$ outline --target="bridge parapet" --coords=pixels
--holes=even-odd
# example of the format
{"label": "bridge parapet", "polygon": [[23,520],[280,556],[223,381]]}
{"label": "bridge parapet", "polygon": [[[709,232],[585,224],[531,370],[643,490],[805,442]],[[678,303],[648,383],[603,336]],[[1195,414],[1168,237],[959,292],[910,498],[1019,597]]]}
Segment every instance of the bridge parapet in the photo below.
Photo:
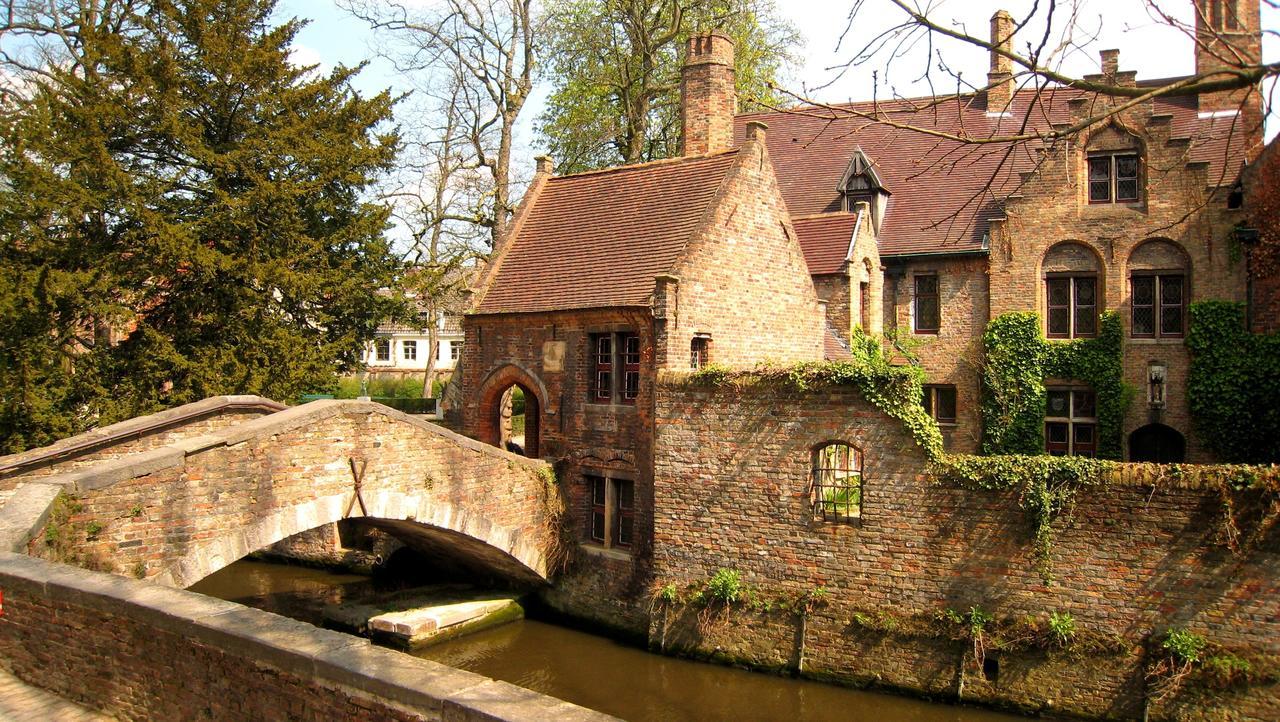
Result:
{"label": "bridge parapet", "polygon": [[[426,544],[458,546],[466,555],[522,582],[545,582],[558,537],[560,499],[548,464],[500,450],[373,402],[326,400],[294,407],[166,446],[26,483],[0,513],[0,543],[40,556],[65,557],[84,566],[106,568],[176,586],[186,586],[250,552],[310,528],[358,515],[419,535]],[[59,490],[72,497],[71,503],[51,504]],[[42,518],[31,516],[43,502]]]}

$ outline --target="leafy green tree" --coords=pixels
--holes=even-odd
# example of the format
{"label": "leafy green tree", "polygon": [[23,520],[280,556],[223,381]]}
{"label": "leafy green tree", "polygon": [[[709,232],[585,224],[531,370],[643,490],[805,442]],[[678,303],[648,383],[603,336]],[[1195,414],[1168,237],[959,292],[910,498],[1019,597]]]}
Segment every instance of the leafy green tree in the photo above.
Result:
{"label": "leafy green tree", "polygon": [[352,368],[379,321],[397,312],[397,301],[375,292],[391,284],[398,265],[383,237],[389,210],[362,200],[371,183],[394,162],[398,135],[388,127],[393,101],[387,93],[363,99],[349,85],[358,68],[338,68],[326,75],[289,63],[290,43],[302,25],[297,19],[273,26],[274,0],[158,0],[131,2],[62,0],[38,5],[4,29],[21,42],[4,49],[8,77],[0,128],[0,364],[0,451],[16,451],[92,426],[221,393],[255,393],[283,399],[332,384],[337,373]]}
{"label": "leafy green tree", "polygon": [[735,40],[736,85],[740,112],[759,108],[761,103],[773,105],[781,99],[773,89],[799,40],[795,29],[777,16],[773,0],[553,0],[547,9],[545,63],[552,89],[546,109],[537,122],[537,131],[564,173],[646,161],[680,154],[679,81],[683,50],[691,34],[719,28]]}

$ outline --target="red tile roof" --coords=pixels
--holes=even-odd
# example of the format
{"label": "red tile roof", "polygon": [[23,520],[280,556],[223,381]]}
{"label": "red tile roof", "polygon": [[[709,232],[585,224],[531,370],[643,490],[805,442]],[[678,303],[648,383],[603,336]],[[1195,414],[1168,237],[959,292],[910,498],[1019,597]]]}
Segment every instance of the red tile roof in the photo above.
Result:
{"label": "red tile roof", "polygon": [[[1020,172],[1033,169],[1038,145],[1029,142],[1013,147],[999,144],[967,145],[881,124],[828,109],[808,107],[789,111],[743,115],[735,118],[735,141],[742,142],[748,120],[762,120],[768,124],[767,144],[783,196],[793,217],[841,211],[841,197],[837,188],[857,146],[867,153],[890,194],[880,236],[881,256],[981,250],[990,217],[1001,215],[1001,199],[1016,191]],[[896,122],[976,137],[1017,133],[1025,115],[1034,130],[1070,120],[1069,101],[1090,102],[1091,95],[1074,89],[1057,88],[1044,91],[1037,110],[1022,113],[1035,95],[1030,90],[1017,93],[1011,116],[988,117],[984,93],[939,100],[935,105],[925,100],[854,103],[836,107],[876,113]],[[1233,118],[1200,118],[1194,96],[1152,100],[1154,114],[1170,116],[1173,136],[1189,140],[1188,161],[1209,163],[1210,179],[1221,178],[1224,185],[1233,184],[1245,159],[1243,134],[1229,135]]]}
{"label": "red tile roof", "polygon": [[582,308],[648,305],[656,276],[670,271],[701,221],[737,155],[735,150],[710,155],[654,162],[549,179],[527,214],[524,224],[501,259],[487,291],[476,308],[476,313],[532,312]]}
{"label": "red tile roof", "polygon": [[825,329],[824,338],[824,360],[847,361],[853,358],[852,352],[847,343],[835,329],[829,323]]}
{"label": "red tile roof", "polygon": [[843,265],[847,258],[858,216],[852,213],[839,212],[793,218],[793,224],[806,259],[810,274],[815,275],[840,273],[843,269]]}

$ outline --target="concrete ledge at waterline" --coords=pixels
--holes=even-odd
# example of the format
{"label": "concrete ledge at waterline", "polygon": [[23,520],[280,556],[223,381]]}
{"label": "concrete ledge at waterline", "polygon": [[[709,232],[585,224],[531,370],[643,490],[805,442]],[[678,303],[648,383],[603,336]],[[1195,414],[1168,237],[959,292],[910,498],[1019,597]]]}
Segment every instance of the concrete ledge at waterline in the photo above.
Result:
{"label": "concrete ledge at waterline", "polygon": [[57,484],[31,482],[20,486],[0,508],[0,551],[20,553],[24,552],[28,543],[48,521],[54,501],[64,488]]}
{"label": "concrete ledge at waterline", "polygon": [[[0,552],[0,587],[5,593],[5,617],[0,626],[0,647],[15,672],[42,666],[39,657],[46,650],[29,650],[33,635],[48,642],[90,623],[93,615],[109,615],[145,634],[165,634],[191,650],[213,650],[237,668],[249,670],[260,664],[280,672],[257,680],[262,685],[311,684],[357,701],[363,699],[425,719],[472,720],[611,720],[615,718],[475,674],[370,645],[366,640],[322,629],[277,615],[194,593],[100,572],[94,572],[7,552]],[[129,649],[111,650],[112,637],[105,637],[93,652],[119,658],[129,657],[131,665],[154,663],[157,669],[142,672],[162,680],[174,674],[167,660],[134,657]],[[78,675],[68,666],[66,679],[57,680],[65,690],[84,699],[99,699],[90,675]],[[135,695],[159,694],[156,690],[174,688],[158,684],[154,689],[134,690]],[[217,695],[234,694],[235,685],[219,686]],[[102,699],[105,711],[111,714],[110,700]],[[57,614],[48,613],[57,604]],[[203,700],[192,698],[197,707]]]}

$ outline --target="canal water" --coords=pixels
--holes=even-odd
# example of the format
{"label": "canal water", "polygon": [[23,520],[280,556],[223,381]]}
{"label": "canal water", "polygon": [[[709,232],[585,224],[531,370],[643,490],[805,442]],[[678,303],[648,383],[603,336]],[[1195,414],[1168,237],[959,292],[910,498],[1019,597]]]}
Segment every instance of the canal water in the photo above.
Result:
{"label": "canal water", "polygon": [[[534,620],[524,620],[419,650],[418,656],[525,687],[636,722],[726,721],[837,722],[1009,722],[1025,718],[980,709],[926,702],[898,696],[856,690],[662,656],[602,637]],[[319,624],[324,604],[355,600],[374,591],[369,578],[300,567],[242,560],[194,585],[191,590]]]}

